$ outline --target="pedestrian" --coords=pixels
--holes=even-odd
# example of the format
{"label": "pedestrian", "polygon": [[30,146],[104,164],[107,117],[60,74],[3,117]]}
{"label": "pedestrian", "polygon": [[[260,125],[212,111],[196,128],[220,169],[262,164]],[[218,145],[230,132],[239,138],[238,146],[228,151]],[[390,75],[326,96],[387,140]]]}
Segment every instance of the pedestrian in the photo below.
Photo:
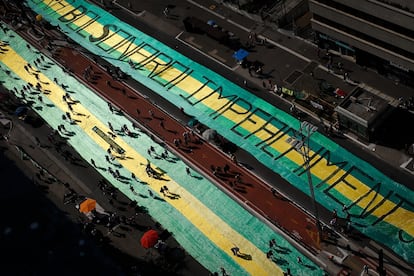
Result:
{"label": "pedestrian", "polygon": [[116,178],[120,178],[121,176],[121,175],[119,171],[119,170],[116,169],[115,172]]}
{"label": "pedestrian", "polygon": [[243,83],[246,88],[247,86],[247,80],[243,80]]}
{"label": "pedestrian", "polygon": [[352,222],[351,221],[347,221],[346,224],[346,233],[350,233],[352,228]]}
{"label": "pedestrian", "polygon": [[234,162],[236,165],[238,163],[237,160],[236,156],[234,154],[230,154],[232,155],[230,156],[233,163]]}
{"label": "pedestrian", "polygon": [[62,130],[62,131],[66,131],[65,126],[63,124],[61,125],[60,126]]}
{"label": "pedestrian", "polygon": [[112,114],[114,111],[113,106],[109,103],[108,102],[109,111],[110,110]]}
{"label": "pedestrian", "polygon": [[276,242],[274,238],[270,240],[269,243],[269,247],[272,248],[276,246]]}
{"label": "pedestrian", "polygon": [[272,255],[273,257],[273,253],[270,249],[266,254],[267,258],[270,259],[271,259]]}
{"label": "pedestrian", "polygon": [[160,193],[164,194],[162,195],[165,196],[165,191],[163,187],[160,188]]}
{"label": "pedestrian", "polygon": [[227,174],[230,168],[231,167],[227,164],[225,164],[225,166],[223,167],[223,171],[226,175]]}
{"label": "pedestrian", "polygon": [[107,86],[111,87],[111,83],[108,79],[106,82],[106,83]]}
{"label": "pedestrian", "polygon": [[137,107],[136,111],[139,116],[141,113],[139,109]]}
{"label": "pedestrian", "polygon": [[114,130],[112,125],[109,121],[108,123],[109,128],[113,133]]}
{"label": "pedestrian", "polygon": [[327,65],[327,67],[329,72],[332,72],[332,66],[329,62]]}
{"label": "pedestrian", "polygon": [[108,172],[110,172],[113,176],[114,172],[113,169],[110,167],[108,167]]}
{"label": "pedestrian", "polygon": [[365,264],[363,267],[364,272],[365,274],[369,274],[369,266]]}
{"label": "pedestrian", "polygon": [[129,186],[129,187],[132,193],[133,192],[134,194],[134,189],[132,185]]}
{"label": "pedestrian", "polygon": [[300,256],[298,256],[297,259],[298,264],[303,264],[303,262]]}
{"label": "pedestrian", "polygon": [[235,178],[235,182],[237,183],[241,183],[241,178],[239,173],[237,173],[234,178]]}
{"label": "pedestrian", "polygon": [[163,11],[164,16],[166,16],[167,17],[169,13],[169,11],[168,7],[165,7]]}
{"label": "pedestrian", "polygon": [[41,95],[38,96],[38,101],[41,103],[43,103],[43,99]]}
{"label": "pedestrian", "polygon": [[131,178],[135,180],[136,180],[136,177],[134,173],[131,173]]}
{"label": "pedestrian", "polygon": [[169,191],[168,187],[164,185],[163,188],[165,193],[169,193]]}
{"label": "pedestrian", "polygon": [[186,130],[182,135],[183,135],[184,142],[187,146],[188,145],[189,139],[189,134]]}
{"label": "pedestrian", "polygon": [[154,116],[154,111],[151,109],[148,111],[150,118],[153,118]]}
{"label": "pedestrian", "polygon": [[186,171],[187,175],[191,176],[191,172],[189,167],[186,167]]}
{"label": "pedestrian", "polygon": [[232,253],[237,256],[238,256],[238,255],[240,251],[240,249],[236,246],[232,248],[231,249]]}
{"label": "pedestrian", "polygon": [[54,144],[55,143],[55,139],[53,135],[54,135],[53,132],[51,133],[47,136],[47,140],[49,140],[49,143]]}
{"label": "pedestrian", "polygon": [[92,159],[90,160],[92,165],[95,167],[96,167],[96,164],[94,160]]}
{"label": "pedestrian", "polygon": [[223,267],[220,268],[220,269],[222,276],[229,276],[229,275]]}
{"label": "pedestrian", "polygon": [[71,115],[69,112],[66,112],[66,114],[67,118],[71,121],[72,120]]}
{"label": "pedestrian", "polygon": [[162,129],[164,129],[165,128],[163,120],[161,120],[159,124]]}
{"label": "pedestrian", "polygon": [[105,158],[108,163],[111,163],[110,159],[108,155],[105,155]]}
{"label": "pedestrian", "polygon": [[291,103],[291,105],[289,109],[289,110],[293,115],[295,113],[296,109],[296,107],[294,103]]}
{"label": "pedestrian", "polygon": [[40,139],[37,137],[35,137],[36,145],[39,146],[41,145]]}
{"label": "pedestrian", "polygon": [[152,157],[152,152],[149,148],[147,151],[147,152],[150,157]]}
{"label": "pedestrian", "polygon": [[149,189],[148,190],[150,197],[154,198],[154,196],[153,192]]}

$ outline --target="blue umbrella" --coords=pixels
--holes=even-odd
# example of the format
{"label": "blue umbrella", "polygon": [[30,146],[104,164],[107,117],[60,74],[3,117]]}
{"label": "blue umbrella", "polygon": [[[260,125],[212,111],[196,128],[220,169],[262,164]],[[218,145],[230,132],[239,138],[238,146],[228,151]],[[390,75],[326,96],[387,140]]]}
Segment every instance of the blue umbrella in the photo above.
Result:
{"label": "blue umbrella", "polygon": [[249,52],[241,48],[233,54],[233,56],[237,61],[241,61],[248,56]]}
{"label": "blue umbrella", "polygon": [[216,24],[217,23],[213,20],[209,20],[208,19],[207,24],[214,27]]}
{"label": "blue umbrella", "polygon": [[22,106],[18,107],[15,111],[14,114],[18,116],[21,116],[26,114],[28,110],[28,108],[24,106]]}

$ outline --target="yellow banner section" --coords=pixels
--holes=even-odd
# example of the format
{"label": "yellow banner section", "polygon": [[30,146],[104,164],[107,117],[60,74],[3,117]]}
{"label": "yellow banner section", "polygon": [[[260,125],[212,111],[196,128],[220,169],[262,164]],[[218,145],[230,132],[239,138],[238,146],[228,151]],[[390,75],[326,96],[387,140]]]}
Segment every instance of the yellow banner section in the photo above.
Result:
{"label": "yellow banner section", "polygon": [[[230,256],[244,269],[252,275],[275,275],[275,272],[281,276],[284,272],[273,262],[266,258],[266,255],[253,244],[247,240],[204,205],[196,198],[177,183],[170,178],[168,184],[170,191],[180,195],[180,200],[166,200],[188,219],[198,229],[210,240]],[[43,95],[64,112],[71,112],[73,119],[77,120],[77,126],[83,130],[105,152],[109,146],[93,129],[95,126],[106,132],[110,132],[110,128],[101,122],[80,103],[72,106],[74,112],[70,111],[66,103],[62,98],[65,94],[61,87],[40,72],[37,77],[49,85],[42,84],[43,88],[54,92]],[[160,192],[160,188],[165,184],[165,180],[159,180],[148,177],[142,164],[146,164],[147,160],[132,148],[123,140],[118,136],[114,139],[116,143],[125,150],[125,154],[128,158],[118,160],[123,167],[132,172],[141,180],[150,184],[151,188],[163,198]],[[11,48],[8,48],[8,52],[0,57],[2,62],[24,81],[34,83],[38,83],[37,79],[22,68],[28,63]],[[235,244],[239,246],[243,252],[250,254],[253,259],[249,261],[232,255],[230,250]],[[76,100],[72,95],[72,99]]]}
{"label": "yellow banner section", "polygon": [[[73,11],[75,8],[63,0],[61,6],[51,6],[61,16],[66,15],[65,19],[69,21],[73,20],[73,29],[77,29],[77,33],[82,33],[85,37],[90,35],[96,39],[105,35],[105,39],[101,42],[97,46],[103,49],[115,49],[120,53],[130,53],[129,59],[138,64],[144,63],[144,68],[162,78],[167,82],[172,82],[184,73],[173,67],[163,68],[165,67],[159,66],[166,63],[155,55],[156,49],[149,45],[145,46],[130,45],[133,41],[119,35],[115,27],[105,26],[94,20],[93,13],[85,14]],[[347,175],[346,181],[351,185],[335,185],[335,189],[364,210],[372,206],[377,206],[371,214],[379,218],[386,216],[383,220],[406,232],[414,237],[414,224],[410,223],[414,220],[414,214],[413,212],[401,207],[396,208],[396,204],[378,193],[370,192],[370,187],[360,181],[351,175]],[[271,134],[263,129],[259,130],[261,126],[265,125],[267,122],[255,114],[246,115],[247,110],[241,106],[235,105],[226,98],[219,98],[219,94],[208,86],[204,86],[201,90],[196,90],[204,84],[191,76],[183,78],[176,86],[189,94],[193,91],[198,91],[192,96],[213,110],[218,110],[226,106],[233,104],[231,109],[226,109],[221,115],[237,124],[240,123],[240,127],[245,129],[263,141],[270,138]],[[328,162],[317,162],[312,168],[312,174],[320,179],[327,179],[326,184],[331,185],[347,172],[334,165],[328,165]],[[269,146],[279,152],[283,152],[293,147],[286,141],[289,136],[287,134],[285,138],[281,139]],[[303,163],[302,156],[295,151],[291,151],[285,156],[299,165]],[[266,129],[275,133],[280,130],[271,125],[267,125]],[[212,93],[217,94],[217,97],[211,97]],[[246,116],[249,116],[249,120],[245,120]],[[335,177],[329,178],[333,173]]]}

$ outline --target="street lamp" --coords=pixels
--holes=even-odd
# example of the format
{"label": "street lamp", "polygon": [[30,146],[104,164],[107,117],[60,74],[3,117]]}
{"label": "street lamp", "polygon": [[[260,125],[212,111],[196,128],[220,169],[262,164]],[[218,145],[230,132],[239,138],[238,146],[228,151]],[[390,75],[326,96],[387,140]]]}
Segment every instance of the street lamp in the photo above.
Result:
{"label": "street lamp", "polygon": [[322,230],[320,222],[318,209],[315,197],[313,184],[312,179],[309,154],[310,150],[309,145],[310,137],[313,133],[317,131],[317,127],[306,121],[302,121],[300,127],[300,138],[295,138],[289,142],[295,149],[297,151],[301,154],[303,158],[309,186],[314,212],[314,216],[316,220],[316,224],[318,233],[319,243],[321,240],[321,232]]}

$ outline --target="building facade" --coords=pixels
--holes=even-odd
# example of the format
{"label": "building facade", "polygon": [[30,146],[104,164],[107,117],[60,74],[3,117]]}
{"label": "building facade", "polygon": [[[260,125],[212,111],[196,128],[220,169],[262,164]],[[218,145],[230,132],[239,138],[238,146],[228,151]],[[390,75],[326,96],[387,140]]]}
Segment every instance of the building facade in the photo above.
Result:
{"label": "building facade", "polygon": [[309,5],[312,16],[311,21],[319,47],[336,51],[343,55],[350,56],[360,65],[375,69],[381,74],[414,88],[414,1],[408,0],[309,0]]}

